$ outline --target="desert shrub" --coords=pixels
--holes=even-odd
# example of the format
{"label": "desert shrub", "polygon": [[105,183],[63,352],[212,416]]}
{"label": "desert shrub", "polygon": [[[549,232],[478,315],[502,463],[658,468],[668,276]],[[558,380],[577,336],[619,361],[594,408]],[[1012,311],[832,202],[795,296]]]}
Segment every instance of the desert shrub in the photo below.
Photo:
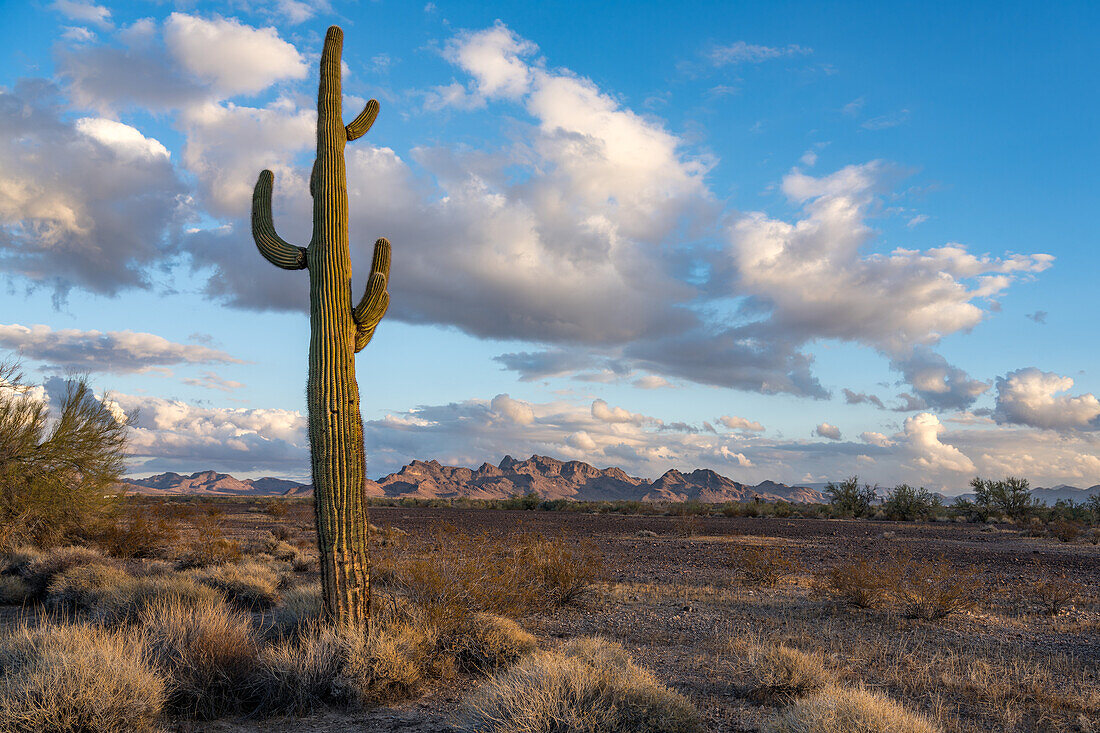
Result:
{"label": "desert shrub", "polygon": [[647,538],[653,538],[658,536],[657,532],[647,529],[641,529],[634,533],[636,537]]}
{"label": "desert shrub", "polygon": [[731,547],[731,564],[744,583],[768,586],[775,586],[787,577],[797,574],[804,569],[795,552],[779,547],[763,545],[746,545]]}
{"label": "desert shrub", "polygon": [[889,599],[890,588],[896,585],[896,572],[893,565],[873,562],[863,558],[853,558],[836,563],[815,574],[814,580],[815,588],[824,594],[847,605],[859,608],[879,608]]}
{"label": "desert shrub", "polygon": [[0,527],[17,523],[25,537],[41,544],[51,544],[80,537],[115,501],[115,486],[122,477],[128,422],[107,397],[96,398],[86,378],[70,379],[56,414],[51,415],[46,401],[27,388],[17,367],[10,362],[0,362]]}
{"label": "desert shrub", "polygon": [[[280,603],[272,611],[272,631],[279,636],[291,636],[307,625],[315,622],[320,618],[322,598],[320,583],[311,583],[292,587],[283,593]],[[378,591],[372,591],[372,613],[377,604]]]}
{"label": "desert shrub", "polygon": [[266,514],[275,519],[280,519],[286,516],[289,510],[286,502],[278,499],[270,499],[262,502],[261,507]]}
{"label": "desert shrub", "polygon": [[30,585],[22,578],[12,575],[0,575],[0,605],[21,605],[32,599],[32,591]]}
{"label": "desert shrub", "polygon": [[430,626],[410,624],[374,624],[367,634],[336,628],[328,624],[310,623],[294,638],[277,642],[261,651],[258,669],[250,681],[251,696],[258,701],[258,709],[270,714],[287,713],[302,714],[322,705],[374,704],[395,701],[416,691],[424,680],[442,673],[441,659],[437,653],[438,638]]}
{"label": "desert shrub", "polygon": [[568,643],[559,651],[535,652],[489,678],[466,705],[462,715],[465,729],[482,733],[513,733],[541,731],[598,731],[610,733],[683,733],[699,730],[698,714],[687,699],[658,682],[650,672],[634,664],[627,652],[613,643],[597,639],[579,639]]}
{"label": "desert shrub", "polygon": [[215,503],[209,502],[190,519],[196,533],[182,562],[185,567],[202,567],[239,560],[241,556],[241,549],[238,542],[226,538],[221,521],[223,512]]}
{"label": "desert shrub", "polygon": [[269,608],[278,600],[281,578],[278,572],[268,565],[255,561],[245,561],[238,564],[222,565],[192,571],[189,575],[199,582],[221,591],[230,601],[246,609],[253,610],[261,610]]}
{"label": "desert shrub", "polygon": [[97,564],[104,564],[106,560],[100,552],[91,548],[76,546],[55,548],[37,556],[15,572],[25,579],[31,587],[33,593],[36,598],[42,598],[55,576],[82,565]]}
{"label": "desert shrub", "polygon": [[941,499],[922,487],[918,489],[905,484],[900,484],[889,493],[884,502],[882,509],[887,519],[898,521],[914,521],[931,519],[942,505]]}
{"label": "desert shrub", "polygon": [[1062,572],[1056,572],[1038,567],[1040,578],[1026,585],[1026,593],[1030,601],[1036,605],[1042,613],[1049,615],[1056,615],[1084,593],[1084,586],[1068,577]]}
{"label": "desert shrub", "polygon": [[975,503],[987,512],[993,511],[1006,515],[1014,520],[1021,520],[1032,514],[1039,505],[1038,500],[1031,497],[1028,480],[1015,477],[1008,477],[1003,480],[985,480],[976,476],[970,484],[975,494]]}
{"label": "desert shrub", "polygon": [[496,668],[515,663],[524,655],[533,651],[537,645],[535,638],[511,619],[489,614],[475,614],[464,628],[460,629],[451,643],[450,649],[460,670],[480,674],[487,674]]}
{"label": "desert shrub", "polygon": [[148,662],[142,637],[132,633],[115,632],[92,626],[48,622],[36,627],[20,626],[0,639],[0,730],[13,733],[35,733],[49,731],[81,733],[120,733],[154,730],[165,700],[165,681]]}
{"label": "desert shrub", "polygon": [[123,558],[146,558],[158,556],[178,540],[179,533],[171,518],[162,510],[148,507],[124,506],[121,511],[103,523],[95,535],[96,541],[110,555]]}
{"label": "desert shrub", "polygon": [[223,597],[216,589],[200,584],[187,576],[174,575],[130,577],[123,582],[100,590],[89,604],[92,618],[101,623],[112,625],[128,623],[138,620],[149,606],[169,604],[181,607],[200,607],[223,601]]}
{"label": "desert shrub", "polygon": [[903,556],[897,562],[896,585],[893,590],[901,605],[902,614],[908,618],[931,620],[943,618],[951,614],[970,609],[974,604],[976,573],[973,569],[953,567],[945,557],[941,556],[933,560],[917,560]]}
{"label": "desert shrub", "polygon": [[820,652],[808,653],[788,646],[775,644],[750,644],[740,664],[749,695],[753,699],[769,702],[785,702],[819,691],[833,681],[833,675],[826,669],[823,656]]}
{"label": "desert shrub", "polygon": [[15,575],[19,577],[26,578],[31,565],[41,559],[45,553],[36,547],[26,545],[23,545],[7,549],[0,555],[0,575]]}
{"label": "desert shrub", "polygon": [[426,612],[428,619],[446,632],[459,625],[472,613],[481,612],[512,616],[541,612],[575,602],[585,593],[601,569],[601,560],[590,543],[545,538],[534,535],[521,536],[511,540],[502,540],[489,536],[446,532],[435,539],[434,545],[423,555],[395,558],[375,568],[375,578],[385,585],[393,585]]}
{"label": "desert shrub", "polygon": [[1076,540],[1083,533],[1083,527],[1079,522],[1071,520],[1060,519],[1050,524],[1050,531],[1052,535],[1062,542],[1070,543]]}
{"label": "desert shrub", "polygon": [[826,487],[824,493],[829,497],[831,507],[841,516],[863,517],[871,514],[871,507],[876,498],[876,493],[874,488],[866,484],[860,486],[858,476],[853,476],[839,483],[829,482]]}
{"label": "desert shrub", "polygon": [[46,592],[46,600],[52,607],[81,612],[90,609],[102,594],[108,589],[126,583],[130,576],[123,570],[113,565],[101,563],[93,563],[86,565],[79,565],[56,575],[50,583]]}
{"label": "desert shrub", "polygon": [[673,524],[674,533],[678,536],[683,537],[692,537],[702,534],[703,530],[703,522],[697,515],[689,514],[684,514],[675,517]]}
{"label": "desert shrub", "polygon": [[168,704],[176,713],[200,719],[208,719],[240,711],[242,704],[241,693],[247,690],[258,663],[258,652],[250,620],[215,598],[199,603],[180,603],[176,599],[166,598],[150,603],[142,609],[139,621],[148,638],[151,657],[168,678]]}
{"label": "desert shrub", "polygon": [[923,716],[913,713],[881,694],[867,690],[832,687],[796,701],[779,713],[764,726],[767,733],[940,733],[940,727]]}
{"label": "desert shrub", "polygon": [[263,648],[260,652],[257,671],[250,680],[250,697],[256,701],[258,711],[265,714],[305,715],[324,705],[347,705],[354,702],[353,690],[344,684],[339,684],[349,647],[348,638],[332,627],[314,623],[308,626],[309,632],[292,639],[285,639]]}
{"label": "desert shrub", "polygon": [[373,625],[365,642],[353,645],[345,665],[344,675],[357,692],[360,701],[375,704],[391,702],[408,696],[417,689],[423,681],[442,671],[442,658],[437,655],[438,634],[433,627],[420,623],[401,623],[385,626],[379,624]]}

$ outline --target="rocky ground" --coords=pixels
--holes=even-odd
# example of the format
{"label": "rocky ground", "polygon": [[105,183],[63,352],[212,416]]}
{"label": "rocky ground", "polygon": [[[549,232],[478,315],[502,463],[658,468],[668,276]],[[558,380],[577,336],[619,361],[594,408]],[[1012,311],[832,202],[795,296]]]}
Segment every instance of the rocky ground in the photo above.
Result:
{"label": "rocky ground", "polygon": [[[409,546],[445,523],[471,533],[534,532],[592,542],[603,560],[604,578],[580,606],[521,620],[547,647],[578,635],[601,635],[623,644],[639,662],[698,704],[711,731],[756,731],[773,709],[747,700],[739,684],[739,648],[754,642],[782,643],[821,654],[844,684],[873,686],[909,706],[936,717],[947,730],[1100,730],[1100,548],[1085,540],[1070,543],[1030,536],[1010,526],[802,519],[638,516],[396,507],[372,509],[371,522],[407,532]],[[884,560],[905,556],[947,562],[957,573],[973,567],[975,608],[937,621],[905,620],[896,609],[861,610],[844,608],[814,592],[813,574],[836,560],[851,556]],[[453,713],[474,682],[454,679],[405,704],[352,715],[330,713],[286,721],[224,721],[180,730],[421,731],[449,730]],[[797,572],[773,588],[742,581],[736,569],[735,552],[746,546],[778,547],[798,564]],[[279,524],[292,525],[306,539],[311,531],[311,507],[296,502],[287,516],[276,520],[247,504],[234,504],[224,520],[227,531],[241,536]],[[1055,617],[1042,614],[1031,604],[1029,592],[1041,578],[1058,576],[1079,585],[1083,592]]]}

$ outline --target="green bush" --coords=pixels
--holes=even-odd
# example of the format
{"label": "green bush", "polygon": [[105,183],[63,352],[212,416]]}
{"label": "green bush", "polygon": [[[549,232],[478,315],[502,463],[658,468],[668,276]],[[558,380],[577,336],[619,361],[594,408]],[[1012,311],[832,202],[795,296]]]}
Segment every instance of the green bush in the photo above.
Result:
{"label": "green bush", "polygon": [[[114,409],[108,397],[96,398],[85,377],[70,380],[65,394],[52,414],[46,401],[29,390],[16,366],[9,362],[0,362],[0,527],[19,527],[23,539],[42,544],[51,544],[84,536],[116,501],[116,485],[122,477],[129,421]],[[9,543],[18,538],[9,537],[4,540]]]}
{"label": "green bush", "polygon": [[824,493],[829,497],[831,506],[840,516],[863,517],[870,515],[872,505],[876,499],[876,493],[874,488],[866,484],[860,486],[858,476],[853,476],[839,483],[829,482],[826,487]]}
{"label": "green bush", "polygon": [[934,517],[938,509],[942,508],[942,499],[923,488],[916,489],[906,484],[902,484],[895,487],[885,499],[882,509],[888,519],[899,521],[913,521],[928,520]]}

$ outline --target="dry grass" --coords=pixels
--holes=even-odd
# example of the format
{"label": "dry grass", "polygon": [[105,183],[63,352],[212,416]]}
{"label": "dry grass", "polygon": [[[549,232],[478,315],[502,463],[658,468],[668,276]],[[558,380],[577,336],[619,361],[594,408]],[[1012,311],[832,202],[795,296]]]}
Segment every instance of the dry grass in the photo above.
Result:
{"label": "dry grass", "polygon": [[891,587],[896,585],[896,571],[893,566],[871,561],[864,558],[856,558],[842,561],[826,568],[815,574],[814,579],[815,588],[825,595],[852,607],[868,609],[881,607],[889,600]]}
{"label": "dry grass", "polygon": [[38,733],[47,731],[93,733],[121,733],[153,730],[165,701],[165,681],[147,662],[145,642],[139,634],[116,632],[85,625],[46,623],[35,628],[21,626],[0,640],[0,730],[12,733]]}
{"label": "dry grass", "polygon": [[385,626],[378,624],[367,634],[359,634],[315,623],[302,628],[296,638],[279,641],[261,651],[259,668],[250,681],[252,694],[259,702],[257,709],[266,714],[303,714],[323,705],[349,706],[378,704],[399,700],[416,692],[424,681],[446,673],[445,660],[437,654],[438,637],[430,627],[401,623]]}
{"label": "dry grass", "polygon": [[601,571],[601,560],[590,543],[523,535],[506,540],[487,535],[473,535],[444,530],[423,551],[385,558],[374,576],[379,584],[393,587],[426,612],[428,620],[446,633],[463,624],[470,614],[479,612],[515,616],[548,611],[580,601]]}
{"label": "dry grass", "polygon": [[159,504],[153,507],[125,507],[124,516],[111,517],[95,534],[97,542],[112,556],[124,558],[147,558],[160,556],[179,540],[179,531],[173,519]]}
{"label": "dry grass", "polygon": [[940,557],[935,560],[914,560],[907,557],[897,564],[897,585],[892,589],[900,604],[903,615],[907,618],[931,620],[944,618],[952,614],[970,609],[975,606],[976,584],[976,571],[971,568],[958,568],[949,563],[945,557]]}
{"label": "dry grass", "polygon": [[208,719],[240,711],[243,703],[241,698],[258,666],[258,650],[249,618],[228,608],[221,600],[210,600],[200,603],[181,603],[173,599],[161,599],[144,606],[138,620],[148,639],[152,658],[169,679],[168,705],[179,714],[200,719]]}
{"label": "dry grass", "polygon": [[923,716],[911,712],[883,695],[868,690],[831,687],[796,701],[776,715],[765,727],[766,733],[940,733],[942,729]]}
{"label": "dry grass", "polygon": [[148,607],[165,603],[183,607],[201,607],[224,600],[219,592],[184,576],[174,574],[153,576],[131,577],[119,584],[102,589],[91,603],[89,610],[92,617],[99,622],[111,625],[133,622],[139,619]]}
{"label": "dry grass", "polygon": [[635,665],[627,652],[617,645],[600,639],[579,639],[567,644],[558,652],[545,651],[532,653],[515,665],[489,678],[466,706],[463,715],[464,728],[481,733],[555,733],[559,731],[597,731],[609,733],[678,733],[699,730],[699,720],[695,709],[687,699],[658,682],[650,672]]}
{"label": "dry grass", "polygon": [[765,545],[733,545],[731,549],[731,564],[744,583],[767,586],[776,586],[782,581],[803,571],[803,567],[795,551],[780,547]]}
{"label": "dry grass", "polygon": [[93,563],[74,567],[56,575],[50,583],[46,592],[46,600],[52,607],[75,611],[85,611],[90,609],[105,592],[114,587],[126,584],[130,577],[125,571],[113,565],[101,563]]}
{"label": "dry grass", "polygon": [[32,595],[32,590],[29,584],[21,578],[11,575],[0,575],[0,605],[22,605],[31,599]]}
{"label": "dry grass", "polygon": [[462,628],[453,640],[450,649],[460,670],[477,674],[488,674],[494,670],[515,663],[523,656],[537,649],[536,639],[511,619],[489,614],[475,614],[466,626]]}
{"label": "dry grass", "polygon": [[209,567],[192,571],[189,576],[203,584],[219,590],[232,602],[247,610],[264,610],[274,605],[279,600],[279,590],[282,580],[280,573],[268,564],[253,560],[246,560],[239,563]]}
{"label": "dry grass", "polygon": [[808,694],[818,692],[834,681],[834,675],[826,668],[823,655],[820,651],[806,652],[781,644],[762,644],[748,643],[745,647],[741,662],[741,672],[750,698],[768,703],[785,703]]}
{"label": "dry grass", "polygon": [[12,571],[25,579],[30,586],[35,597],[39,598],[43,596],[55,576],[76,567],[93,564],[104,564],[107,560],[98,550],[80,546],[58,547],[42,553],[24,552],[21,558],[13,559]]}

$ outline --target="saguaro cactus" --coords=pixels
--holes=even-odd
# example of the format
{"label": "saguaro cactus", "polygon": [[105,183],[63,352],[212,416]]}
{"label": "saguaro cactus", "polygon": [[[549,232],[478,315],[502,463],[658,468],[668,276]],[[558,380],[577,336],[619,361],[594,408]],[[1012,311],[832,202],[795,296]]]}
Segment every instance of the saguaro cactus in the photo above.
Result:
{"label": "saguaro cactus", "polygon": [[365,457],[354,355],[369,343],[388,306],[387,281],[391,256],[389,243],[384,237],[375,242],[371,273],[362,299],[354,307],[351,298],[351,269],[347,228],[348,212],[344,149],[346,144],[368,132],[380,109],[373,99],[348,126],[342,120],[341,72],[342,30],[335,25],[328,29],[320,65],[317,130],[317,154],[310,180],[310,192],[313,199],[313,234],[307,248],[291,245],[278,236],[273,225],[271,203],[273,175],[268,169],[261,172],[253,195],[252,232],[259,251],[270,263],[287,270],[308,269],[310,280],[310,317],[311,331],[307,388],[308,424],[316,522],[325,615],[343,626],[362,627],[368,622],[369,606],[368,524],[364,499]]}

